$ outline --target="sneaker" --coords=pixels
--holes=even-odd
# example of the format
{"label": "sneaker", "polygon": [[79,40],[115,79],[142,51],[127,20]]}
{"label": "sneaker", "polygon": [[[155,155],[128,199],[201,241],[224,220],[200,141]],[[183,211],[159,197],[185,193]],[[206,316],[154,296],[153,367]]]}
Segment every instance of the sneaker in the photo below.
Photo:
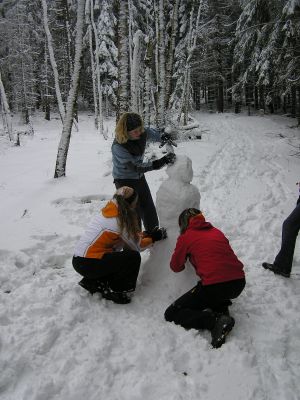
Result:
{"label": "sneaker", "polygon": [[228,334],[232,329],[235,323],[235,319],[227,315],[221,314],[216,319],[215,325],[214,326],[211,332],[212,339],[211,343],[214,348],[219,348],[225,343],[226,337]]}
{"label": "sneaker", "polygon": [[282,276],[288,278],[290,277],[290,273],[288,272],[283,271],[282,269],[275,264],[272,264],[265,262],[263,263],[262,264],[263,268],[270,270],[274,273]]}

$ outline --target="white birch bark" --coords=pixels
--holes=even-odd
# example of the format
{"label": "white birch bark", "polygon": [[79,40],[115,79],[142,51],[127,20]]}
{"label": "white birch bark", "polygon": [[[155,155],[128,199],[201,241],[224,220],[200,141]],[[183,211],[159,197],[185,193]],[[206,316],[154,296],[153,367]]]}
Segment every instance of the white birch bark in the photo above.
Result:
{"label": "white birch bark", "polygon": [[3,109],[4,128],[9,137],[10,141],[14,141],[14,138],[12,124],[12,120],[9,106],[4,86],[2,81],[1,74],[1,70],[0,73],[0,96]]}
{"label": "white birch bark", "polygon": [[158,107],[157,124],[160,129],[165,125],[165,94],[166,82],[165,59],[165,34],[164,11],[164,0],[159,0],[158,15],[158,27],[159,31],[158,44],[158,58],[159,62],[158,89]]}
{"label": "white birch bark", "polygon": [[85,9],[85,0],[78,0],[77,5],[77,14],[76,33],[75,48],[74,67],[71,84],[68,96],[67,101],[66,113],[63,122],[63,128],[58,150],[54,178],[64,177],[66,173],[66,164],[69,147],[70,140],[73,121],[74,108],[79,79],[80,69],[81,65],[80,60],[82,54],[83,40],[84,11]]}
{"label": "white birch bark", "polygon": [[106,140],[106,138],[104,134],[103,123],[103,114],[102,99],[101,78],[100,74],[99,53],[99,40],[97,28],[94,19],[94,0],[90,0],[91,2],[90,7],[91,5],[91,21],[93,29],[95,40],[95,46],[96,46],[95,50],[96,70],[98,102],[98,109],[99,113],[98,114],[99,118],[98,121],[99,133],[105,137]]}
{"label": "white birch bark", "polygon": [[46,35],[51,66],[53,71],[55,90],[58,106],[60,117],[63,123],[64,120],[65,112],[65,110],[60,89],[59,82],[59,76],[53,48],[52,40],[52,36],[49,28],[48,19],[47,8],[47,4],[46,0],[40,0],[42,1],[43,13],[43,19],[44,27]]}
{"label": "white birch bark", "polygon": [[139,81],[140,61],[141,63],[140,56],[141,56],[140,51],[140,45],[143,35],[142,31],[138,30],[135,34],[133,40],[133,54],[131,68],[131,109],[133,112],[140,113],[139,106],[139,99],[140,95],[139,88]]}

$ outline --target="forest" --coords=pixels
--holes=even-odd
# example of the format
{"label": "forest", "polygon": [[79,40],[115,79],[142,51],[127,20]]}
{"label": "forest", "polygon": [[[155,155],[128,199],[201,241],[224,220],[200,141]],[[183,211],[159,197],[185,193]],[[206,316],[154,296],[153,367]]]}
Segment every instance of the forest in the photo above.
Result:
{"label": "forest", "polygon": [[39,109],[48,121],[54,112],[58,112],[63,123],[63,136],[62,153],[66,154],[71,130],[81,111],[93,113],[96,126],[104,137],[103,118],[118,115],[129,110],[143,114],[145,124],[154,124],[160,128],[165,126],[167,118],[180,125],[189,124],[189,111],[204,109],[214,112],[232,111],[238,113],[245,109],[249,115],[256,112],[285,114],[295,119],[300,125],[300,0],[67,0],[0,0],[0,80],[1,108],[4,130],[3,134],[8,134],[11,140],[15,140],[11,119],[12,115],[19,114],[31,130],[31,116]]}

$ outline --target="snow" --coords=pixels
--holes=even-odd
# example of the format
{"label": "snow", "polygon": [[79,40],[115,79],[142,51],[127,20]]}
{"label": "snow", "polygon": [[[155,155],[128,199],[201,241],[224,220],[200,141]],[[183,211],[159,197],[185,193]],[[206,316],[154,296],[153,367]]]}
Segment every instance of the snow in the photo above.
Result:
{"label": "snow", "polygon": [[[168,305],[191,287],[197,281],[192,267],[175,275],[167,265],[176,241],[176,228],[171,223],[168,238],[142,254],[142,266],[135,295],[130,305],[117,305],[102,299],[100,295],[92,296],[77,284],[80,278],[73,269],[71,263],[74,245],[94,212],[104,205],[114,192],[111,174],[111,157],[110,146],[113,138],[114,121],[104,121],[110,135],[107,141],[95,131],[93,117],[81,116],[78,131],[72,132],[66,178],[53,179],[56,155],[61,129],[60,120],[45,121],[37,117],[34,121],[35,136],[21,138],[21,147],[9,147],[2,137],[0,142],[1,198],[0,268],[0,400],[80,400],[84,399],[133,400],[220,400],[264,400],[268,399],[295,400],[300,396],[300,329],[298,316],[300,305],[300,251],[297,243],[291,279],[276,276],[260,267],[263,261],[272,262],[279,248],[282,222],[293,209],[298,195],[296,183],[299,179],[299,158],[290,157],[299,131],[288,126],[294,123],[291,119],[278,117],[196,113],[194,117],[204,132],[201,140],[180,142],[175,150],[179,163],[186,163],[191,179],[176,179],[176,166],[147,173],[147,179],[162,219],[175,210],[182,196],[196,202],[201,192],[201,209],[208,220],[225,233],[237,255],[245,265],[248,286],[230,309],[237,323],[221,349],[211,349],[209,332],[188,331],[164,321],[163,314]],[[161,189],[168,185],[178,195],[176,200]],[[150,148],[159,156],[162,151],[156,144]]]}

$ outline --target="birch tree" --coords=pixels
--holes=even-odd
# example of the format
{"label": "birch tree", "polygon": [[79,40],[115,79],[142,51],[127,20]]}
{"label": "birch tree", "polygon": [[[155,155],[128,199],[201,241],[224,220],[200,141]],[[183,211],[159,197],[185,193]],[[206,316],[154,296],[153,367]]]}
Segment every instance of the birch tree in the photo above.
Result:
{"label": "birch tree", "polygon": [[54,178],[64,177],[66,173],[66,165],[73,121],[74,109],[76,98],[81,64],[80,63],[81,53],[82,55],[83,39],[84,13],[85,9],[85,0],[77,0],[77,17],[76,32],[75,47],[74,68],[72,76],[72,80],[70,89],[67,101],[66,112],[63,123],[63,128],[58,150],[55,169]]}
{"label": "birch tree", "polygon": [[12,120],[9,105],[7,99],[6,93],[4,87],[1,76],[1,70],[0,73],[0,96],[3,113],[4,128],[9,137],[10,141],[14,140],[12,124]]}
{"label": "birch tree", "polygon": [[65,108],[63,102],[59,81],[59,77],[57,65],[54,53],[52,36],[49,27],[48,18],[47,1],[45,0],[41,0],[42,1],[43,15],[43,22],[46,36],[47,40],[50,63],[52,68],[54,80],[56,97],[58,106],[59,114],[62,122],[64,122],[65,110]]}
{"label": "birch tree", "polygon": [[140,106],[139,107],[140,101],[139,78],[140,71],[141,57],[141,42],[143,37],[143,33],[139,30],[134,34],[133,43],[133,52],[131,68],[131,110],[137,113],[141,113]]}

